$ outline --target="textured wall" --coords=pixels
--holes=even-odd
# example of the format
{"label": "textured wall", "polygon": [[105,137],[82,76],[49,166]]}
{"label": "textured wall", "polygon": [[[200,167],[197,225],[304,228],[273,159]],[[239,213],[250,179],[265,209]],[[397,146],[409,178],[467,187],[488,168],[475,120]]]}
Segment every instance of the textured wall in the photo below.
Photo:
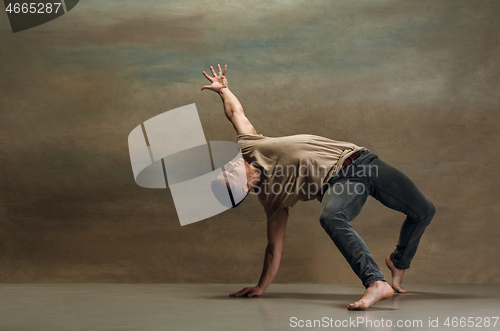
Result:
{"label": "textured wall", "polygon": [[[425,235],[404,283],[491,283],[500,282],[498,259],[500,240],[498,179],[500,106],[500,40],[499,1],[288,1],[88,1],[83,1],[67,15],[39,27],[13,34],[4,12],[0,17],[0,282],[256,282],[261,271],[266,240],[265,215],[254,195],[239,207],[204,221],[180,227],[169,190],[140,189],[133,180],[126,138],[134,126],[164,111],[196,102],[207,140],[235,140],[235,133],[223,114],[218,95],[199,89],[207,82],[200,72],[217,63],[228,64],[228,80],[258,132],[270,136],[310,133],[363,145],[409,175],[439,210]],[[318,222],[319,202],[300,203],[291,209],[284,254],[276,282],[359,282]],[[359,217],[352,223],[366,241],[379,265],[393,249],[404,217],[370,198]]]}

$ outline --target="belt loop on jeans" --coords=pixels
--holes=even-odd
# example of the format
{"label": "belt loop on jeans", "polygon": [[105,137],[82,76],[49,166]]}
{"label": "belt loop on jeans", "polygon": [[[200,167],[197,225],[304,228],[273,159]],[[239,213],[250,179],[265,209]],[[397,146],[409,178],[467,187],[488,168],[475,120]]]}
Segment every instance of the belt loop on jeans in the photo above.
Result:
{"label": "belt loop on jeans", "polygon": [[360,154],[360,151],[358,151],[354,153],[346,159],[345,159],[343,164],[342,167],[346,167],[351,164],[354,160],[358,158]]}

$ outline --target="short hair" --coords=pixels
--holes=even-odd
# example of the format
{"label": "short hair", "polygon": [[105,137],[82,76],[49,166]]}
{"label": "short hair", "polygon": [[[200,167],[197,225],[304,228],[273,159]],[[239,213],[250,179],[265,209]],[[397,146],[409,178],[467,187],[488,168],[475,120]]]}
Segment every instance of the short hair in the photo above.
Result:
{"label": "short hair", "polygon": [[[217,178],[211,182],[211,187],[212,191],[219,202],[224,206],[230,208],[234,208],[238,206],[246,197],[249,194],[243,190],[240,192],[233,192],[225,178],[225,176],[222,171]],[[229,193],[230,202],[227,198]],[[236,200],[239,203],[235,203]]]}

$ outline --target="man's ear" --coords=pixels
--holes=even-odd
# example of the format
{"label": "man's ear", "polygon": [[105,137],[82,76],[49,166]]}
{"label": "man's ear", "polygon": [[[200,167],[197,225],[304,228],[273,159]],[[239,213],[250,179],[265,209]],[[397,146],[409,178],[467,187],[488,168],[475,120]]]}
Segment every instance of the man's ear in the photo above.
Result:
{"label": "man's ear", "polygon": [[243,190],[245,193],[249,191],[250,189],[248,182],[244,187],[243,185]]}

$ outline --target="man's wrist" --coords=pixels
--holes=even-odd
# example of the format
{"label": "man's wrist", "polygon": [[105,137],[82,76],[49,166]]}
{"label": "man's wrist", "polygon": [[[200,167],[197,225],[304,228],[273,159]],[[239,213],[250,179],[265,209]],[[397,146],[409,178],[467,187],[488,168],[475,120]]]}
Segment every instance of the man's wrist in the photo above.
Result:
{"label": "man's wrist", "polygon": [[218,93],[222,96],[225,93],[229,91],[229,89],[227,85],[226,86],[222,86]]}

